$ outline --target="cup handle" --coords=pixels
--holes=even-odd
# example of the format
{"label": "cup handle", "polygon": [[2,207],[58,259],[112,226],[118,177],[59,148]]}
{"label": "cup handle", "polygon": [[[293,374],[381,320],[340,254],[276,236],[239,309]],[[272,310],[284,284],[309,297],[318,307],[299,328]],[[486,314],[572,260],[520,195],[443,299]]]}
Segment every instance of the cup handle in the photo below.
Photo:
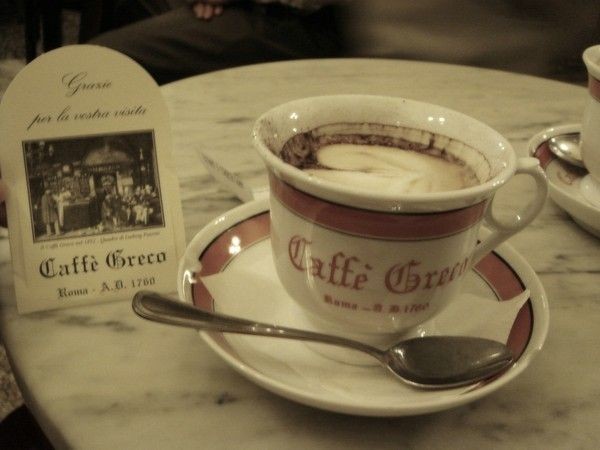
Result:
{"label": "cup handle", "polygon": [[493,207],[493,197],[485,213],[486,224],[492,229],[492,233],[476,246],[471,258],[470,268],[472,267],[491,251],[508,238],[524,228],[534,220],[543,207],[548,194],[548,188],[547,179],[545,173],[540,166],[538,158],[528,157],[518,159],[515,175],[524,174],[532,176],[536,184],[536,195],[529,203],[512,217],[507,219],[500,219],[494,214]]}

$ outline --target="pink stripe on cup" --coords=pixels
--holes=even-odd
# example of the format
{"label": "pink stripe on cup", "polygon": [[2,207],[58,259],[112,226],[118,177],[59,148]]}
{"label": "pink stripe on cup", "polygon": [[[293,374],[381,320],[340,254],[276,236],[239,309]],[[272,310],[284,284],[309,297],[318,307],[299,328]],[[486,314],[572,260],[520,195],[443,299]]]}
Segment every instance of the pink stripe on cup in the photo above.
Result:
{"label": "pink stripe on cup", "polygon": [[323,227],[354,235],[380,239],[399,240],[418,240],[439,238],[449,236],[464,231],[478,223],[483,217],[487,202],[483,201],[474,205],[457,210],[429,213],[393,213],[381,212],[359,209],[330,202],[310,195],[298,190],[277,178],[271,172],[270,177],[271,194],[290,210],[296,214]]}
{"label": "pink stripe on cup", "polygon": [[597,79],[590,75],[589,74],[588,81],[588,89],[590,94],[596,101],[600,102],[600,80]]}

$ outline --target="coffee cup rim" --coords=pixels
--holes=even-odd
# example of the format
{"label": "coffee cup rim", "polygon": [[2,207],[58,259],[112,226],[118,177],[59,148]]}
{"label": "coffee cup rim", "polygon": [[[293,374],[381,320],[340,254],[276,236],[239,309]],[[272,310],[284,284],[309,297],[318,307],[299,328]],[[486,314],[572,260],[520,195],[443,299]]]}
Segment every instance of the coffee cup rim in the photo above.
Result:
{"label": "coffee cup rim", "polygon": [[[252,134],[255,147],[268,168],[274,175],[293,187],[316,197],[345,205],[364,209],[396,213],[405,212],[426,212],[452,210],[469,206],[484,200],[509,180],[516,170],[516,154],[511,144],[498,132],[479,120],[465,114],[440,105],[399,97],[352,94],[344,95],[329,95],[303,98],[290,101],[274,107],[262,114],[255,122]],[[359,101],[376,101],[392,99],[399,102],[429,106],[475,123],[483,130],[493,135],[507,155],[500,170],[492,178],[477,185],[457,190],[428,193],[403,193],[399,194],[387,192],[374,193],[357,187],[339,184],[328,180],[317,178],[285,162],[271,151],[263,138],[264,124],[276,112],[307,101],[333,101],[344,98]]]}

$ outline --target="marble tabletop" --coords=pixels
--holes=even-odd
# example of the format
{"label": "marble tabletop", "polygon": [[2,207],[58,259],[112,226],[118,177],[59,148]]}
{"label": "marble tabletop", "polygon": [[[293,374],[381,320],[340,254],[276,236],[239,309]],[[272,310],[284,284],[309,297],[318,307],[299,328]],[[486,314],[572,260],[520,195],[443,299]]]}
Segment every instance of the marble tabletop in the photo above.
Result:
{"label": "marble tabletop", "polygon": [[[0,241],[2,260],[0,267],[0,331],[25,400],[56,447],[93,449],[176,448],[237,449],[480,448],[508,449],[521,448],[599,448],[600,386],[597,381],[600,334],[600,240],[580,228],[550,200],[533,224],[510,240],[510,244],[528,260],[545,287],[550,302],[550,330],[544,349],[522,375],[492,394],[466,406],[419,416],[393,418],[368,418],[328,412],[301,405],[272,394],[242,377],[212,352],[194,331],[159,325],[138,319],[127,301],[18,316],[16,312],[6,240]],[[171,115],[175,158],[180,182],[187,241],[211,219],[241,202],[217,185],[202,165],[200,151],[220,151],[243,178],[254,175],[262,168],[251,148],[250,131],[255,118],[270,107],[293,98],[323,94],[356,93],[401,96],[444,105],[476,117],[506,135],[521,156],[527,154],[526,142],[542,129],[557,124],[580,121],[586,98],[585,88],[528,76],[441,64],[361,59],[357,60],[313,60],[255,65],[202,75],[162,87]],[[526,180],[516,179],[498,201],[501,209],[530,187]]]}

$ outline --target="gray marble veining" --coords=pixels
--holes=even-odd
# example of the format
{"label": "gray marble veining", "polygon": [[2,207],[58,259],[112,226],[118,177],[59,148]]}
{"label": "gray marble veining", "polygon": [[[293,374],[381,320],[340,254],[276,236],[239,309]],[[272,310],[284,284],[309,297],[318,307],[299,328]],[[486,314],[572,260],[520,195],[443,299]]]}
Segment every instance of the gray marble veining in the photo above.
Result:
{"label": "gray marble veining", "polygon": [[[58,448],[149,448],[266,449],[459,448],[463,449],[568,448],[592,449],[600,446],[597,424],[600,420],[600,389],[596,375],[600,360],[596,347],[600,337],[600,241],[581,229],[550,200],[534,223],[509,241],[537,272],[549,296],[551,323],[545,349],[522,375],[495,393],[469,405],[434,414],[401,418],[364,418],[331,413],[296,404],[265,391],[234,372],[191,331],[144,322],[133,315],[127,301],[18,316],[13,299],[6,241],[1,241],[3,259],[0,268],[0,332],[13,361],[15,373],[26,400]],[[335,93],[359,93],[401,96],[441,104],[478,118],[504,133],[523,157],[530,137],[548,126],[579,121],[586,98],[585,89],[548,80],[495,71],[438,64],[380,60],[314,60],[243,67],[187,79],[162,88],[172,119],[173,145],[180,182],[187,241],[213,217],[241,203],[215,183],[201,163],[199,152],[206,149],[231,153],[236,164],[233,170],[244,178],[262,167],[252,149],[250,133],[255,117],[272,106],[294,98]],[[507,208],[516,197],[531,188],[524,180],[514,180],[496,206]]]}

